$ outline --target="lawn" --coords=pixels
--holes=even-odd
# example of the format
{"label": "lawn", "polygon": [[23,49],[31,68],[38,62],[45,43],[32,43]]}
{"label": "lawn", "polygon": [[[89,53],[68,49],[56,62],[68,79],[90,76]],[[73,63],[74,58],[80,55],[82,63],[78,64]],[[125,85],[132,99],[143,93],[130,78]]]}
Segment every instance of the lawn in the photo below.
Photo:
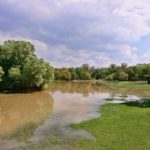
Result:
{"label": "lawn", "polygon": [[136,103],[131,103],[131,105],[121,104],[107,104],[101,107],[101,110],[102,116],[96,119],[91,120],[80,124],[78,125],[73,125],[73,128],[78,129],[84,129],[91,133],[96,139],[95,141],[91,141],[83,140],[79,141],[78,146],[83,150],[149,150],[150,148],[150,104],[148,101],[147,105],[143,105],[143,106],[135,104]]}
{"label": "lawn", "polygon": [[120,82],[110,82],[106,83],[107,86],[111,88],[115,91],[122,93],[137,95],[143,97],[149,98],[150,96],[150,85],[148,84],[146,83],[148,82],[142,81],[131,82],[129,81],[124,81]]}
{"label": "lawn", "polygon": [[134,81],[130,82],[132,81],[123,81],[119,82],[109,82],[109,85],[120,88],[132,88],[141,89],[141,87],[145,89],[150,89],[150,85],[146,83],[148,82],[144,81],[138,81],[132,82]]}

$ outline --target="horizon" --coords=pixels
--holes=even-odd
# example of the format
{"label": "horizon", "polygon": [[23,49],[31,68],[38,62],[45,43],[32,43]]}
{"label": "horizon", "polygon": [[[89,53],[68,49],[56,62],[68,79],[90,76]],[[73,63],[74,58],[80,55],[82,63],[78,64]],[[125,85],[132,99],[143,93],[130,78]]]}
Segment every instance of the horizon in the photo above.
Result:
{"label": "horizon", "polygon": [[108,0],[52,0],[48,0],[44,1],[40,0],[25,1],[15,0],[2,0],[0,3],[0,44],[7,40],[24,40],[32,42],[35,46],[38,57],[44,59],[56,68],[67,67],[77,67],[83,64],[88,64],[97,68],[110,66],[112,64],[120,65],[121,63],[126,62],[130,66],[138,64],[150,63],[150,45],[149,47],[150,39],[150,1],[146,0],[141,1],[137,0],[126,0],[123,2],[119,0],[112,1]]}

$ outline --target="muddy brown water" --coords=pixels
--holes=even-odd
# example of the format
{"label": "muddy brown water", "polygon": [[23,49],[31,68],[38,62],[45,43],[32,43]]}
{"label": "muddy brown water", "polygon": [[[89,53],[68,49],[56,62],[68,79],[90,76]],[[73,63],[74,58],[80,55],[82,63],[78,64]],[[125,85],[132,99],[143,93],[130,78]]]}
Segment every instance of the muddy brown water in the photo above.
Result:
{"label": "muddy brown water", "polygon": [[89,133],[83,130],[77,131],[70,128],[69,125],[77,123],[97,117],[100,115],[99,110],[99,106],[107,102],[106,99],[112,98],[128,100],[137,100],[141,99],[138,96],[130,94],[131,95],[117,91],[115,91],[110,88],[106,86],[94,85],[90,83],[74,83],[70,82],[66,83],[65,82],[61,83],[53,83],[50,87],[48,91],[41,92],[37,92],[22,94],[0,94],[0,150],[5,150],[20,149],[27,146],[29,144],[37,144],[45,138],[50,134],[53,134],[58,136],[74,138],[74,137],[81,138],[85,138],[94,140],[94,137]]}

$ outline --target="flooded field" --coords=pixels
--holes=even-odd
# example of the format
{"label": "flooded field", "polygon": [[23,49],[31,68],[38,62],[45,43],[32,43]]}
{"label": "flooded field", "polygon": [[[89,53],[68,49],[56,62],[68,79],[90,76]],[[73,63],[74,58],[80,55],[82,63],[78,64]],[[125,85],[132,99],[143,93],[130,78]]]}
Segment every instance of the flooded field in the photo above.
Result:
{"label": "flooded field", "polygon": [[[0,150],[11,150],[30,149],[30,146],[38,144],[48,137],[71,138],[83,138],[91,140],[95,140],[93,136],[89,133],[83,130],[74,130],[68,125],[79,123],[99,116],[99,106],[104,104],[108,102],[108,100],[116,100],[116,102],[126,100],[124,101],[139,100],[143,97],[142,92],[133,90],[128,91],[123,89],[117,90],[118,89],[113,89],[107,86],[97,85],[89,83],[75,83],[67,82],[69,83],[62,82],[64,83],[53,83],[50,87],[48,91],[40,92],[36,92],[24,94],[0,94]],[[58,147],[53,147],[52,150],[59,149]],[[48,148],[52,148],[49,145]],[[64,149],[68,149],[65,146]],[[60,148],[63,150],[63,147]]]}

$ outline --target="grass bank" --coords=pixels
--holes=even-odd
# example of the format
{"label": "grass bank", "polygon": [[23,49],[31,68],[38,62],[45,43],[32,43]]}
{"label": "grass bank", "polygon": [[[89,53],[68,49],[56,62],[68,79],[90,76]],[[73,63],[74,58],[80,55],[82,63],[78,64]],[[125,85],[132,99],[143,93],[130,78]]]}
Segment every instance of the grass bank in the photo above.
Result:
{"label": "grass bank", "polygon": [[96,119],[91,120],[80,124],[78,125],[73,125],[73,128],[78,129],[84,129],[91,133],[96,139],[96,141],[95,142],[83,140],[78,142],[79,147],[83,150],[136,150],[149,150],[150,148],[150,106],[149,104],[142,107],[139,105],[135,104],[127,104],[129,105],[121,104],[107,104],[101,107],[102,116]]}
{"label": "grass bank", "polygon": [[148,84],[146,83],[148,82],[142,81],[134,81],[136,82],[130,81],[122,81],[120,82],[108,82],[107,84],[113,87],[118,88],[130,88],[128,89],[132,88],[139,89],[144,89],[142,88],[146,89],[150,89],[150,85]]}
{"label": "grass bank", "polygon": [[134,82],[128,81],[124,81],[120,82],[108,82],[105,84],[109,87],[114,91],[119,92],[125,94],[130,94],[137,95],[142,97],[149,98],[150,96],[150,85],[148,84],[146,83],[148,82],[142,81],[138,81]]}

